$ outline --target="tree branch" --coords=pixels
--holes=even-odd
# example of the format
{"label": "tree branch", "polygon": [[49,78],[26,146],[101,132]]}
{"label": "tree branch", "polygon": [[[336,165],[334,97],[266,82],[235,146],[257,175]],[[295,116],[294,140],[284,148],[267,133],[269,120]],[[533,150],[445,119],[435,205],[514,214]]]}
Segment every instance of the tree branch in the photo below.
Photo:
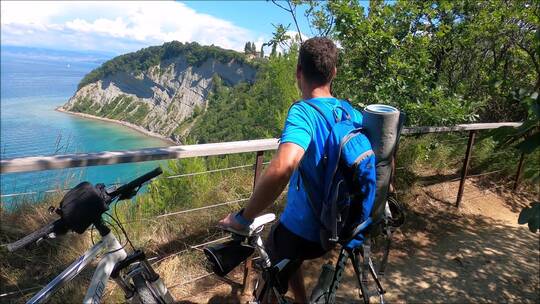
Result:
{"label": "tree branch", "polygon": [[301,30],[300,32],[299,26],[297,20],[295,11],[296,7],[296,5],[294,9],[293,9],[291,5],[291,1],[289,0],[287,0],[288,5],[296,27],[298,32],[300,43],[302,43],[303,42],[302,37]]}
{"label": "tree branch", "polygon": [[[288,12],[291,13],[291,11],[277,2],[277,0],[271,0],[273,4],[274,4],[279,7]],[[289,2],[288,0],[287,2]],[[289,5],[290,7],[290,4]]]}
{"label": "tree branch", "polygon": [[292,15],[293,20],[297,29],[297,30],[301,44],[303,42],[302,39],[301,31],[300,31],[296,16],[295,9],[294,7],[294,10],[292,6],[290,0],[287,0],[287,5],[288,3],[289,8],[287,8],[278,3],[277,0],[271,0],[273,4],[288,12]]}

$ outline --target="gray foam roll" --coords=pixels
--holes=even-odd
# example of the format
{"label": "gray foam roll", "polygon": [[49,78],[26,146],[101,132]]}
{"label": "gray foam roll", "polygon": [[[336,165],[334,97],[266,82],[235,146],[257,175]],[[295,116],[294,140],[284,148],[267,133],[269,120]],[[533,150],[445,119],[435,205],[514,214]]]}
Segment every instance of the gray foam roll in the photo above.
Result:
{"label": "gray foam roll", "polygon": [[384,211],[385,204],[392,172],[392,158],[398,143],[402,126],[403,126],[404,115],[401,114],[399,110],[391,106],[378,104],[374,104],[366,107],[363,112],[363,126],[365,133],[369,140],[376,157],[377,188],[375,201],[372,213],[373,219],[378,219]]}

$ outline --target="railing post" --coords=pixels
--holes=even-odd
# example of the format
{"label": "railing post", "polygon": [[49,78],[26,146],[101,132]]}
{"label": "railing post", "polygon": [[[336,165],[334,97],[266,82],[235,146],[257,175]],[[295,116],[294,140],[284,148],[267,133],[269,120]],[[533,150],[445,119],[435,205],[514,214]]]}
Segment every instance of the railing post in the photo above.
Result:
{"label": "railing post", "polygon": [[[250,279],[252,271],[252,261],[251,257],[246,260],[244,265],[243,288],[243,295],[246,296],[251,293],[253,288]],[[264,159],[264,152],[259,150],[256,154],[256,160],[254,170],[254,177],[253,188],[254,190],[259,177],[262,172],[263,163]]]}
{"label": "railing post", "polygon": [[521,153],[517,171],[513,188],[513,191],[516,191],[519,185],[520,181],[521,173],[523,168],[524,162],[525,153]]}
{"label": "railing post", "polygon": [[469,130],[469,136],[466,153],[461,173],[461,177],[460,182],[456,203],[456,207],[459,208],[460,202],[461,202],[464,190],[465,182],[467,174],[470,161],[470,157],[472,153],[472,148],[474,143],[476,131],[475,130],[471,130],[470,132]]}
{"label": "railing post", "polygon": [[395,182],[397,170],[396,171],[397,165],[397,155],[399,147],[399,143],[398,143],[395,148],[392,159],[392,170],[390,180],[389,189],[389,193],[392,193],[396,191],[395,186]]}

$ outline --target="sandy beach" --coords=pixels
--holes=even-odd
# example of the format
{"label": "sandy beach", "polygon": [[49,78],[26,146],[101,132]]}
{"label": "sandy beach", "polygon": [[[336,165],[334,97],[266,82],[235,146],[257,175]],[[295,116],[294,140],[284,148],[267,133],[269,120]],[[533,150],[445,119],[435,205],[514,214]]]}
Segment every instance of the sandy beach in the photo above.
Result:
{"label": "sandy beach", "polygon": [[132,124],[128,122],[111,119],[92,115],[84,113],[76,112],[69,111],[64,109],[60,106],[55,109],[57,111],[84,118],[93,119],[114,123],[122,125],[130,128],[145,135],[160,139],[166,142],[171,145],[178,145],[181,144],[176,142],[169,138],[164,136],[150,131],[140,126]]}

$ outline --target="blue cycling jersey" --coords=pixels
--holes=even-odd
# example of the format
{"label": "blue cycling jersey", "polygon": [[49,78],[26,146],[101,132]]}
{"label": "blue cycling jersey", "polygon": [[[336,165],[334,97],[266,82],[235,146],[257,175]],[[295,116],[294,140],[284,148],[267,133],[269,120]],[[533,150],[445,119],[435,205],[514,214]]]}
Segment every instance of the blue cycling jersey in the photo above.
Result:
{"label": "blue cycling jersey", "polygon": [[[305,152],[302,162],[302,171],[305,178],[310,180],[310,185],[317,187],[324,187],[322,179],[324,174],[320,163],[322,158],[326,140],[330,132],[328,124],[320,114],[312,107],[304,103],[297,103],[292,106],[289,111],[281,138],[281,143],[286,143],[288,142],[296,144],[303,148]],[[299,236],[314,242],[320,242],[319,235],[319,223],[315,216],[308,199],[302,183],[299,179],[299,174],[297,169],[292,175],[289,182],[289,188],[287,196],[287,203],[284,211],[281,216],[280,221],[287,229]],[[340,101],[332,97],[326,98],[314,98],[309,101],[316,104],[323,111],[336,111],[337,115],[341,116],[341,108],[338,107]],[[362,121],[362,114],[358,111],[354,109],[354,113],[349,113],[352,121],[356,124],[361,125]]]}

